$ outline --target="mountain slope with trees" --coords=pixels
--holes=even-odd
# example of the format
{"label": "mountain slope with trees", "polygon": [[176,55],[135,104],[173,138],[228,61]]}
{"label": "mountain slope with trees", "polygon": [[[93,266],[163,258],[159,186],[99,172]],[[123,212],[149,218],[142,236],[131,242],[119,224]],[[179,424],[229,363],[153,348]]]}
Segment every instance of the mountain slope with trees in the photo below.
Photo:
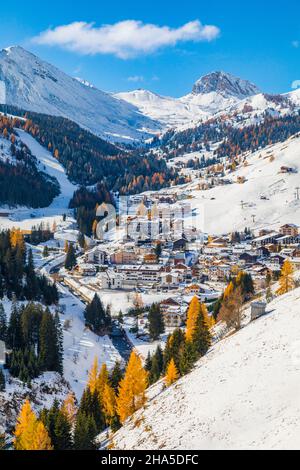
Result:
{"label": "mountain slope with trees", "polygon": [[[299,368],[298,350],[300,321],[298,310],[300,290],[297,289],[276,299],[268,305],[269,314],[245,327],[237,333],[223,340],[212,348],[205,357],[200,360],[192,372],[158,395],[154,389],[146,408],[140,410],[113,436],[112,447],[120,450],[135,449],[151,450],[174,449],[299,449],[300,427],[299,423],[300,413],[298,394]],[[173,376],[169,370],[169,377]]]}

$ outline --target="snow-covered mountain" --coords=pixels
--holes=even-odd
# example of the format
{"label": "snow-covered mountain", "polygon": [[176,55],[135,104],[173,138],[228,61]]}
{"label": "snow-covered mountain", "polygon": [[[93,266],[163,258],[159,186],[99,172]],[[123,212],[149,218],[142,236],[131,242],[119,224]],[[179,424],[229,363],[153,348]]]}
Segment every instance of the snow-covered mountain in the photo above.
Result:
{"label": "snow-covered mountain", "polygon": [[202,95],[212,93],[217,93],[221,95],[225,98],[231,96],[241,99],[260,93],[260,91],[257,86],[253,84],[246,80],[243,80],[228,73],[216,71],[202,77],[194,84],[192,92],[195,95]]}
{"label": "snow-covered mountain", "polygon": [[181,126],[183,124],[197,122],[202,118],[204,119],[209,117],[208,113],[203,111],[199,106],[170,97],[164,97],[147,90],[141,89],[140,89],[129,92],[125,92],[117,94],[114,96],[130,103],[138,108],[140,112],[154,120],[159,121],[165,128],[169,128]]}
{"label": "snow-covered mountain", "polygon": [[149,135],[147,131],[159,129],[159,125],[140,113],[137,108],[124,101],[118,100],[112,96],[73,78],[20,47],[16,46],[0,51],[0,83],[2,82],[0,97],[1,102],[9,105],[13,105],[31,111],[66,117],[76,122],[83,127],[111,141],[126,141],[139,140]]}
{"label": "snow-covered mountain", "polygon": [[223,72],[214,72],[200,78],[194,85],[191,93],[178,99],[174,98],[160,96],[147,90],[136,90],[126,93],[119,93],[114,95],[136,106],[144,114],[160,122],[167,127],[178,127],[184,125],[188,125],[193,126],[201,120],[209,118],[215,114],[239,103],[243,100],[259,93],[259,89],[253,84],[247,81]]}
{"label": "snow-covered mountain", "polygon": [[300,366],[299,347],[300,318],[299,313],[300,288],[278,298],[268,305],[268,315],[248,325],[239,332],[216,344],[204,359],[200,360],[194,371],[165,391],[161,392],[157,388],[152,390],[152,397],[144,410],[139,411],[113,438],[114,448],[119,450],[192,449],[218,450],[223,449],[300,449],[300,414],[299,381]]}

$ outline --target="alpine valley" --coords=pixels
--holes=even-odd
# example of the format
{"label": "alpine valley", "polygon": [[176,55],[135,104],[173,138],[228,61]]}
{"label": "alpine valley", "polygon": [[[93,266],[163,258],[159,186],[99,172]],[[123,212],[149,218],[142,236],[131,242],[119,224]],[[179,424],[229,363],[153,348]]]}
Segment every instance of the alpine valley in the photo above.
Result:
{"label": "alpine valley", "polygon": [[[161,96],[146,89],[115,93],[102,92],[85,79],[70,76],[21,47],[13,46],[0,51],[0,450],[107,450],[300,449],[299,349],[300,251],[300,88],[281,95],[264,93],[254,83],[217,70],[198,79],[184,97]],[[133,465],[133,460],[108,455],[108,463],[124,462]]]}

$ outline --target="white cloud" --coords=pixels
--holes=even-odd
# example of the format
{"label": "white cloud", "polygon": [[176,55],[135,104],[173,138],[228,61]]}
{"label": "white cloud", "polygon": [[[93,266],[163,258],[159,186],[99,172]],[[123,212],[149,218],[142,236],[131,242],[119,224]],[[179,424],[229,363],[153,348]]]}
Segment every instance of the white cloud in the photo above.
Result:
{"label": "white cloud", "polygon": [[159,26],[152,24],[145,24],[140,21],[130,20],[126,20],[110,25],[103,25],[97,28],[94,23],[78,22],[60,26],[42,32],[32,40],[38,44],[44,45],[59,46],[68,50],[87,55],[102,54],[111,54],[123,59],[133,58],[139,55],[152,53],[163,47],[173,46],[181,42],[193,41],[194,42],[206,41],[208,42],[213,40],[219,36],[220,30],[217,26],[209,25],[204,25],[198,20],[189,22],[178,28],[171,28],[168,26]]}
{"label": "white cloud", "polygon": [[292,86],[291,84],[292,89],[296,89],[300,88],[300,80],[297,80],[293,81]]}
{"label": "white cloud", "polygon": [[144,77],[142,76],[137,75],[133,76],[130,76],[126,79],[130,82],[142,82],[144,81]]}

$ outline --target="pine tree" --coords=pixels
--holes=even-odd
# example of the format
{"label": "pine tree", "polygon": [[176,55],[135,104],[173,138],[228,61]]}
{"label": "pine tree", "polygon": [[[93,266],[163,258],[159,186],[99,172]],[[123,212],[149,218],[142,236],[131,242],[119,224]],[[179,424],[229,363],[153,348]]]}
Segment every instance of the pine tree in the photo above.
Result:
{"label": "pine tree", "polygon": [[155,341],[155,340],[159,339],[160,335],[164,333],[165,329],[163,317],[160,308],[159,304],[153,304],[150,309],[148,316],[149,327],[149,333],[151,340]]}
{"label": "pine tree", "polygon": [[0,304],[0,341],[6,342],[7,324],[7,318],[5,313],[4,308],[2,304]]}
{"label": "pine tree", "polygon": [[165,378],[165,383],[167,387],[171,386],[174,382],[178,380],[179,376],[178,370],[177,369],[173,358],[172,358],[167,368],[167,370]]}
{"label": "pine tree", "polygon": [[74,433],[74,450],[96,450],[95,439],[98,433],[94,418],[90,415],[83,412],[79,412],[77,416],[75,428]]}
{"label": "pine tree", "polygon": [[146,358],[144,367],[147,372],[149,373],[151,369],[152,363],[152,358],[149,350],[148,353],[147,358]]}
{"label": "pine tree", "polygon": [[45,258],[49,257],[49,250],[47,245],[45,245],[43,251],[43,257]]}
{"label": "pine tree", "polygon": [[8,327],[6,341],[7,345],[10,349],[17,350],[21,349],[23,345],[23,338],[21,322],[21,312],[18,308],[15,301],[12,306],[12,310]]}
{"label": "pine tree", "polygon": [[36,299],[39,293],[39,289],[37,276],[35,270],[32,251],[30,248],[28,255],[28,259],[26,269],[26,296],[28,300],[32,300]]}
{"label": "pine tree", "polygon": [[122,369],[121,370],[121,365],[119,361],[116,361],[115,365],[110,375],[110,382],[116,393],[118,390],[118,389],[120,382],[122,379],[124,375]]}
{"label": "pine tree", "polygon": [[280,295],[287,293],[295,288],[295,283],[293,275],[294,275],[294,267],[292,263],[288,260],[286,260],[283,265],[281,271],[279,282],[280,287],[277,291],[277,294]]}
{"label": "pine tree", "polygon": [[117,399],[117,410],[121,423],[125,422],[127,418],[144,405],[146,398],[145,393],[148,382],[147,372],[144,369],[140,357],[133,351],[131,354],[126,370],[124,378],[120,382],[118,398]]}
{"label": "pine tree", "polygon": [[196,355],[196,359],[205,355],[207,352],[211,344],[211,336],[209,331],[210,327],[207,320],[206,315],[207,310],[204,304],[202,304],[200,310],[196,323],[191,342]]}
{"label": "pine tree", "polygon": [[2,368],[0,368],[0,392],[4,392],[5,390],[6,385],[5,378]]}
{"label": "pine tree", "polygon": [[58,312],[56,312],[54,318],[55,327],[56,331],[56,362],[57,366],[56,367],[56,371],[62,375],[63,373],[63,354],[64,350],[63,345],[63,331]]}
{"label": "pine tree", "polygon": [[176,329],[173,334],[168,337],[163,356],[163,372],[166,373],[167,367],[171,359],[173,358],[178,371],[180,366],[180,358],[186,342],[185,335],[181,329]]}
{"label": "pine tree", "polygon": [[87,305],[84,315],[85,315],[86,325],[93,331],[97,333],[101,333],[109,328],[111,324],[111,317],[109,311],[105,310],[103,305],[98,295],[96,293],[91,303]]}
{"label": "pine tree", "polygon": [[84,391],[81,399],[79,409],[77,414],[84,414],[92,417],[95,423],[98,432],[100,432],[105,428],[104,423],[105,421],[102,408],[102,404],[100,400],[99,401],[99,396],[97,392],[91,393],[90,389],[87,387]]}
{"label": "pine tree", "polygon": [[71,431],[71,425],[68,420],[64,413],[60,410],[56,416],[54,429],[55,439],[53,442],[55,445],[55,450],[71,450],[73,446],[72,442]]}
{"label": "pine tree", "polygon": [[39,359],[40,369],[43,371],[53,371],[61,373],[62,365],[62,359],[60,353],[60,349],[57,328],[55,320],[52,315],[47,308],[43,313],[40,327],[39,338]]}
{"label": "pine tree", "polygon": [[69,271],[73,269],[76,265],[77,264],[76,253],[74,247],[72,243],[70,243],[68,247],[68,250],[66,255],[65,264],[65,269]]}

